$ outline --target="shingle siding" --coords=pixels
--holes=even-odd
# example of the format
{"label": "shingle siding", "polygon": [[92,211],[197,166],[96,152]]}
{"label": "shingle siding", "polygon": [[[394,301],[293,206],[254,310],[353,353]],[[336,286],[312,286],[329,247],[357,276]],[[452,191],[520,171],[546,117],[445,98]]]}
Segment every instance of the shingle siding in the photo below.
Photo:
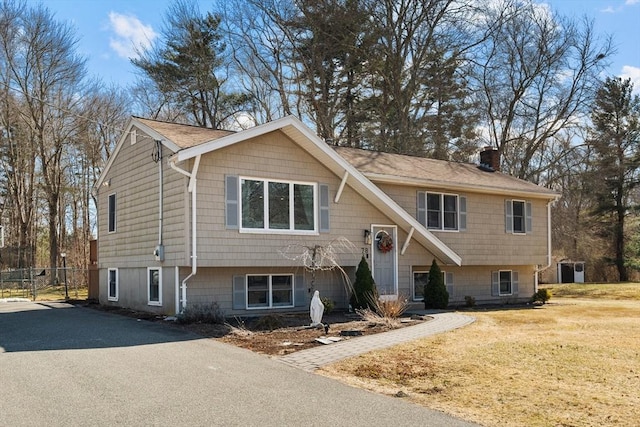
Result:
{"label": "shingle siding", "polygon": [[[306,290],[305,310],[313,290],[318,289],[322,296],[334,300],[339,308],[347,308],[349,296],[340,274],[336,271],[316,273],[312,289],[312,273],[305,270],[300,261],[289,259],[282,253],[287,247],[299,252],[316,245],[327,246],[340,237],[348,239],[354,245],[352,253],[339,253],[339,264],[353,281],[356,267],[363,253],[368,253],[370,263],[377,249],[364,244],[363,232],[373,225],[396,226],[374,203],[346,185],[337,204],[334,199],[342,180],[341,172],[332,171],[279,130],[202,154],[197,177],[197,274],[187,282],[187,304],[216,302],[227,315],[264,314],[270,310],[238,310],[233,308],[233,277],[249,274],[291,274],[304,277]],[[164,148],[163,181],[163,226],[164,262],[156,261],[152,252],[158,243],[159,203],[158,165],[151,156],[155,143],[151,137],[138,130],[136,145],[124,141],[103,179],[111,185],[98,188],[100,300],[106,304],[106,268],[119,268],[119,305],[165,313],[175,313],[176,288],[191,272],[191,195],[188,191],[189,179],[169,167],[170,150]],[[412,216],[417,216],[417,190],[464,195],[467,199],[467,229],[463,232],[431,231],[435,236],[462,258],[462,267],[447,265],[438,259],[443,270],[453,274],[453,294],[450,301],[455,304],[464,303],[464,296],[473,296],[479,302],[524,300],[533,294],[535,264],[545,265],[547,245],[547,202],[541,198],[532,200],[534,232],[525,236],[505,233],[504,200],[510,197],[408,185],[378,184],[379,188]],[[248,232],[227,228],[225,220],[225,178],[229,176],[328,184],[330,229],[327,233],[300,235]],[[399,254],[409,233],[397,227],[398,294],[411,299],[413,271],[427,271],[435,256],[414,239],[410,242],[404,254]],[[519,292],[518,296],[491,297],[491,271],[510,269],[519,273]],[[147,306],[147,267],[162,267],[162,307]],[[114,192],[117,200],[117,232],[107,233],[107,197]],[[193,159],[176,164],[189,173],[195,164]],[[195,137],[205,140],[206,132],[191,130]],[[285,309],[299,312],[299,307]],[[154,121],[145,121],[150,127]]]}
{"label": "shingle siding", "polygon": [[417,211],[416,192],[421,191],[456,194],[467,197],[467,230],[458,232],[430,230],[438,238],[463,258],[463,265],[493,265],[500,263],[506,265],[547,264],[547,201],[539,199],[532,199],[533,233],[525,235],[509,234],[505,232],[504,201],[509,197],[502,196],[450,191],[445,188],[412,187],[384,184],[378,186],[408,212],[415,216]]}

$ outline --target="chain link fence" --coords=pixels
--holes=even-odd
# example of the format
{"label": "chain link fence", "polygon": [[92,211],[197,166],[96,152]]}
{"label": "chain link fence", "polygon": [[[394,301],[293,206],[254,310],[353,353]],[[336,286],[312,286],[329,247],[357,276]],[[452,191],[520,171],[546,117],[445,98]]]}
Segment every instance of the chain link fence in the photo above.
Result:
{"label": "chain link fence", "polygon": [[28,268],[0,271],[0,298],[27,298],[35,300],[40,299],[87,299],[89,270],[77,268]]}

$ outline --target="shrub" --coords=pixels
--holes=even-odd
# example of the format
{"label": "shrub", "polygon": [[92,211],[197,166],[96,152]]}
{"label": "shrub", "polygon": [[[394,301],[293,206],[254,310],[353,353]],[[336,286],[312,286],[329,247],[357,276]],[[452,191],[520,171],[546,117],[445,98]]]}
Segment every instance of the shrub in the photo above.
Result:
{"label": "shrub", "polygon": [[271,314],[260,317],[255,324],[256,329],[261,330],[267,330],[272,331],[276,329],[283,328],[284,324],[282,316],[278,314]]}
{"label": "shrub", "polygon": [[209,304],[196,304],[190,305],[181,313],[177,317],[177,321],[184,324],[195,323],[224,324],[225,320],[224,312],[220,308],[216,302],[212,302]]}
{"label": "shrub", "polygon": [[321,300],[324,306],[324,314],[330,314],[333,310],[335,308],[335,304],[334,301],[326,297],[322,297]]}
{"label": "shrub", "polygon": [[429,273],[428,280],[424,290],[424,300],[426,309],[446,309],[448,305],[449,297],[443,277],[442,272],[434,259],[430,268]]}
{"label": "shrub", "polygon": [[400,294],[397,299],[388,299],[382,300],[379,298],[373,298],[370,302],[373,309],[376,313],[382,317],[387,318],[396,319],[400,317],[407,309],[409,304],[407,299]]}
{"label": "shrub", "polygon": [[373,310],[374,308],[371,303],[372,299],[377,299],[377,293],[375,289],[375,283],[368,264],[363,255],[357,269],[355,281],[353,285],[353,293],[351,296],[350,301],[351,307],[355,310],[368,308]]}
{"label": "shrub", "polygon": [[552,295],[550,290],[545,288],[541,288],[536,292],[535,292],[532,298],[532,303],[536,303],[539,302],[543,304],[544,304],[550,300]]}
{"label": "shrub", "polygon": [[371,325],[383,325],[389,328],[394,329],[400,326],[400,320],[395,318],[388,317],[384,317],[379,314],[371,309],[366,308],[356,310],[356,312],[363,320]]}
{"label": "shrub", "polygon": [[465,303],[466,307],[471,308],[475,307],[476,303],[476,301],[474,297],[470,296],[465,296]]}

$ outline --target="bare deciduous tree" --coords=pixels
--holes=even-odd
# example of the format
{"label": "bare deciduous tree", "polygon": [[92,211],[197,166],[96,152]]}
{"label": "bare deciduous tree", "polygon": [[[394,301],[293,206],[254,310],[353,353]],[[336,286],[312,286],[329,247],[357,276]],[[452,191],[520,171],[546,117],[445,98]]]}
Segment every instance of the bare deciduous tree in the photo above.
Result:
{"label": "bare deciduous tree", "polygon": [[475,76],[482,102],[482,112],[487,131],[485,142],[496,147],[502,155],[504,171],[520,178],[536,182],[543,180],[543,173],[547,167],[544,156],[549,147],[548,143],[562,131],[580,124],[580,119],[586,115],[598,83],[598,75],[606,65],[605,60],[613,52],[609,38],[598,42],[593,30],[593,23],[585,20],[577,22],[551,13],[547,7],[530,1],[505,0],[499,3],[488,4],[489,17],[497,25],[485,43],[475,52]]}
{"label": "bare deciduous tree", "polygon": [[21,107],[17,111],[26,134],[24,140],[32,142],[36,157],[40,181],[39,185],[46,203],[47,211],[49,254],[49,262],[52,267],[57,266],[60,232],[64,229],[60,212],[60,206],[64,180],[62,161],[65,144],[69,141],[76,124],[75,115],[72,110],[79,99],[78,94],[85,71],[85,61],[77,55],[75,49],[77,41],[72,29],[68,25],[56,21],[48,10],[41,6],[27,8],[5,3],[5,7],[14,12],[15,24],[19,27],[9,42],[15,43],[15,49],[11,55],[6,55],[6,68],[10,86],[19,94]]}

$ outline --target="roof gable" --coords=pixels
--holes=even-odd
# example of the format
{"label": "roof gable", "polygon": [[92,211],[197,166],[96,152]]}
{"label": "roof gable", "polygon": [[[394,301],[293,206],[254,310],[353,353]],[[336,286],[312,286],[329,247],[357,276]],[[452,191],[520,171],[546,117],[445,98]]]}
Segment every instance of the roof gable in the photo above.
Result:
{"label": "roof gable", "polygon": [[462,261],[458,255],[430,232],[391,198],[328,145],[298,119],[292,116],[288,116],[283,118],[192,147],[181,150],[171,157],[170,162],[176,163],[188,160],[245,141],[273,132],[281,132],[339,177],[348,185],[372,203],[383,213],[403,229],[444,263],[460,265]]}
{"label": "roof gable", "polygon": [[[124,130],[94,187],[94,188],[100,188],[113,163],[117,157],[128,136],[132,135],[137,128],[154,140],[158,141],[174,153],[178,152],[182,149],[199,145],[234,133],[233,131],[220,130],[212,129],[148,119],[132,116],[129,120]],[[137,139],[141,139],[138,135]]]}

